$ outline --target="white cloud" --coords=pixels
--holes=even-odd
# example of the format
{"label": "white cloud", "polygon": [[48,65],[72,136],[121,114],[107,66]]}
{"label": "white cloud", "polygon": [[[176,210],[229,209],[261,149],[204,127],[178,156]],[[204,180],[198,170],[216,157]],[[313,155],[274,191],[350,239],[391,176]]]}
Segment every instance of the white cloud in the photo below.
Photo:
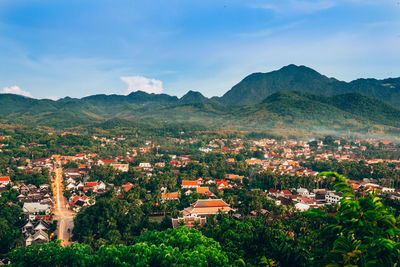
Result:
{"label": "white cloud", "polygon": [[32,94],[31,96],[30,92],[22,90],[20,87],[16,86],[11,86],[9,87],[5,87],[2,89],[2,93],[13,94],[21,95],[24,96],[28,97],[32,97]]}
{"label": "white cloud", "polygon": [[159,94],[163,92],[162,81],[155,79],[151,79],[140,76],[129,76],[125,77],[121,77],[121,80],[125,82],[128,85],[127,94],[138,91],[143,91],[148,93],[152,93]]}

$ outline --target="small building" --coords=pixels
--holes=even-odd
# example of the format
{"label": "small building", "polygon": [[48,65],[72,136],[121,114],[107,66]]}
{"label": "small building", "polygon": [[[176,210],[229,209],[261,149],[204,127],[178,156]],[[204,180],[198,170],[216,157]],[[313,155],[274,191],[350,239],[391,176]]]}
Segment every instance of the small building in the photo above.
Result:
{"label": "small building", "polygon": [[2,176],[4,177],[0,177],[0,186],[6,186],[11,183],[10,177],[6,176]]}
{"label": "small building", "polygon": [[171,192],[169,193],[162,193],[161,197],[162,201],[162,202],[169,201],[174,201],[178,200],[179,202],[180,193],[178,192]]}
{"label": "small building", "polygon": [[340,192],[330,191],[326,194],[325,198],[328,203],[337,204],[335,203],[339,202],[342,197],[342,193]]}
{"label": "small building", "polygon": [[182,183],[181,187],[182,189],[189,188],[195,188],[200,187],[200,185],[199,181],[195,181],[183,180]]}
{"label": "small building", "polygon": [[172,218],[172,225],[174,229],[178,227],[179,226],[184,226],[190,229],[197,225],[200,227],[204,224],[206,223],[207,219],[204,217],[199,217],[194,215],[192,216],[185,216],[177,218],[176,219]]}

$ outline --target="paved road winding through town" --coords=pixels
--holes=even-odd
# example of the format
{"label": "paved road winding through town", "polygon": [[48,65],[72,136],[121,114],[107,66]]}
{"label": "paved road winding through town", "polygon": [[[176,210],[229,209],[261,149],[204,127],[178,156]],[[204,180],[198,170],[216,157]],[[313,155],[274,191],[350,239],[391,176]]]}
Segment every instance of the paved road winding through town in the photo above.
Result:
{"label": "paved road winding through town", "polygon": [[[62,183],[62,167],[55,167],[55,178],[54,182],[55,188],[55,198],[56,202],[55,217],[58,221],[57,232],[58,239],[61,240],[62,245],[70,245],[71,243],[70,238],[72,234],[73,224],[74,213],[67,208],[67,201],[63,195],[62,188],[63,188]],[[70,231],[67,230],[70,229]]]}

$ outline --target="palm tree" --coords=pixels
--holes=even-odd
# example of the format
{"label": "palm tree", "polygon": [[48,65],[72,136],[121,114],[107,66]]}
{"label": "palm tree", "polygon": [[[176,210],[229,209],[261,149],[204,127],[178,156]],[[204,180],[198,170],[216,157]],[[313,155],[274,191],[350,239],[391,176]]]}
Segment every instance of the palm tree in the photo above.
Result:
{"label": "palm tree", "polygon": [[335,177],[335,189],[343,193],[339,209],[335,217],[338,222],[326,226],[322,238],[327,237],[332,239],[327,241],[333,243],[333,247],[331,251],[325,258],[333,266],[355,264],[365,266],[391,266],[400,260],[400,245],[397,241],[400,231],[397,226],[398,222],[394,216],[387,207],[382,204],[381,199],[376,196],[376,193],[357,196],[353,192],[352,188],[348,185],[346,177],[335,172],[322,172],[321,176]]}

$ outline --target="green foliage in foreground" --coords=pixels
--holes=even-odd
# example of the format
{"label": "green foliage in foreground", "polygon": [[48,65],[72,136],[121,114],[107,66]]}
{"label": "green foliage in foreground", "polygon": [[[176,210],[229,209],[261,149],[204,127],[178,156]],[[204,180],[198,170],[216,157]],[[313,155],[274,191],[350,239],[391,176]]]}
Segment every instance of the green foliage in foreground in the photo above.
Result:
{"label": "green foliage in foreground", "polygon": [[357,197],[347,182],[345,177],[334,172],[324,172],[319,176],[332,176],[336,178],[335,187],[337,191],[343,192],[343,197],[340,202],[340,207],[335,217],[336,222],[327,225],[320,234],[319,238],[328,244],[328,251],[320,251],[325,254],[324,261],[329,266],[393,266],[400,261],[400,246],[399,239],[400,231],[398,227],[399,222],[390,211],[375,194],[366,194],[363,196]]}
{"label": "green foliage in foreground", "polygon": [[23,240],[20,228],[23,224],[22,215],[22,210],[20,206],[16,205],[11,201],[17,201],[18,192],[14,189],[7,191],[3,192],[0,197],[0,256],[8,252],[12,248],[16,246],[20,246],[23,244]]}
{"label": "green foliage in foreground", "polygon": [[13,250],[8,256],[14,266],[44,266],[48,267],[53,266],[174,266],[178,265],[185,266],[224,266],[228,265],[228,258],[225,252],[223,252],[219,243],[210,238],[206,237],[196,230],[189,230],[186,228],[182,227],[177,229],[170,229],[162,232],[154,231],[150,231],[144,234],[139,238],[137,243],[131,246],[121,245],[113,245],[103,246],[92,253],[90,246],[81,244],[74,244],[69,247],[62,247],[58,242],[52,242]]}

